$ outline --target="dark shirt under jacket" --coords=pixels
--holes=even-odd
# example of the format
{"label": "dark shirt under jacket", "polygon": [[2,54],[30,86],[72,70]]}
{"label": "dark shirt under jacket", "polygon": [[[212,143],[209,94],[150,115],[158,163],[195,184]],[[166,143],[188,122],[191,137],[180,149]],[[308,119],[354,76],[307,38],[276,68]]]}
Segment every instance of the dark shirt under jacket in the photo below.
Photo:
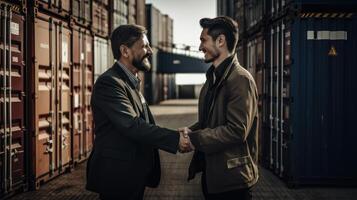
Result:
{"label": "dark shirt under jacket", "polygon": [[203,116],[204,117],[202,121],[201,128],[201,129],[206,128],[207,128],[208,120],[208,114],[209,108],[212,102],[213,98],[214,91],[216,90],[217,86],[225,71],[231,62],[232,62],[233,56],[229,56],[231,57],[226,58],[216,69],[214,65],[211,65],[211,66],[206,73],[206,77],[208,81],[209,85],[209,86],[206,97],[205,98]]}

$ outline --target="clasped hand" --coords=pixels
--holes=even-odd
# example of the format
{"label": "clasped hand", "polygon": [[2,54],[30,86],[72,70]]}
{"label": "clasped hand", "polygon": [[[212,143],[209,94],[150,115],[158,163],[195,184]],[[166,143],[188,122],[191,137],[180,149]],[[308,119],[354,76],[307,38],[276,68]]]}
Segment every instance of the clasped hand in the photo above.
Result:
{"label": "clasped hand", "polygon": [[179,152],[184,153],[190,152],[194,150],[194,147],[191,142],[189,137],[189,133],[193,132],[189,129],[190,128],[184,127],[178,129],[180,135],[179,148]]}

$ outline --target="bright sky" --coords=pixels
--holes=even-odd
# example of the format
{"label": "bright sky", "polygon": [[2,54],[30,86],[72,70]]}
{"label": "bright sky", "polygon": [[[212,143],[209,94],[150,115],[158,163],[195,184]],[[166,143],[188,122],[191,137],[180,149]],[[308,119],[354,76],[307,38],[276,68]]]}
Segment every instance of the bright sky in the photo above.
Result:
{"label": "bright sky", "polygon": [[199,20],[204,17],[208,17],[210,18],[215,17],[217,12],[216,5],[216,0],[146,0],[147,4],[151,3],[157,8],[164,14],[168,14],[173,19],[174,23],[173,27],[174,31],[174,43],[179,44],[184,44],[194,46],[198,48],[199,44],[199,37],[201,32],[201,28],[199,24]]}
{"label": "bright sky", "polygon": [[[199,24],[199,19],[206,17],[212,18],[216,16],[217,11],[216,6],[216,0],[146,0],[147,4],[151,3],[155,7],[159,9],[161,13],[167,14],[172,18],[174,23],[173,26],[174,33],[173,34],[174,39],[174,43],[179,44],[184,44],[192,46],[197,50],[200,42],[199,38],[202,30]],[[176,74],[176,84],[180,85],[195,84],[203,84],[206,79],[205,74]]]}

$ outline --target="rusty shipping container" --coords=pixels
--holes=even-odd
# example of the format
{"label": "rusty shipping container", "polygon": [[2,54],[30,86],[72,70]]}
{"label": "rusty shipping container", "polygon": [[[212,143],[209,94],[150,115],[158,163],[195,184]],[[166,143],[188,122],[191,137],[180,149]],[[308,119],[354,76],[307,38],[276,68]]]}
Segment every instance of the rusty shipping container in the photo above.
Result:
{"label": "rusty shipping container", "polygon": [[22,14],[17,11],[21,11],[21,5],[17,6],[0,2],[0,86],[1,90],[0,97],[0,180],[0,198],[24,189],[26,181],[25,170],[25,129],[26,125],[25,120],[25,88],[24,84],[25,80],[24,45],[24,18]]}
{"label": "rusty shipping container", "polygon": [[146,27],[146,11],[145,4],[146,0],[136,0],[136,24],[141,25]]}
{"label": "rusty shipping container", "polygon": [[109,14],[107,6],[106,4],[96,2],[92,2],[92,29],[95,35],[106,38],[109,36]]}
{"label": "rusty shipping container", "polygon": [[110,30],[111,32],[117,27],[121,25],[128,24],[128,8],[127,1],[125,0],[115,0],[117,1],[112,1],[112,5],[111,7],[112,9],[110,13],[111,13],[110,19]]}
{"label": "rusty shipping container", "polygon": [[90,105],[90,99],[92,91],[94,75],[93,48],[93,42],[94,40],[89,30],[75,26],[73,29],[73,45],[72,43],[73,55],[72,80],[72,110],[73,116],[72,120],[73,128],[73,136],[72,134],[73,141],[72,146],[74,163],[78,163],[88,158],[89,155],[92,149],[93,137],[92,111]]}
{"label": "rusty shipping container", "polygon": [[128,0],[128,23],[131,24],[136,24],[136,0]]}
{"label": "rusty shipping container", "polygon": [[32,6],[36,7],[40,9],[40,11],[48,12],[54,15],[56,15],[62,17],[69,17],[71,13],[71,0],[51,0],[53,1],[45,0],[34,0],[32,1],[28,1],[30,6]]}
{"label": "rusty shipping container", "polygon": [[91,11],[92,1],[88,0],[72,0],[72,11],[71,16],[72,18],[76,24],[81,25],[88,28],[90,27],[92,20],[92,16]]}
{"label": "rusty shipping container", "polygon": [[162,26],[161,24],[160,32],[161,36],[159,37],[160,41],[159,43],[161,49],[167,52],[171,52],[172,51],[173,41],[173,19],[166,15],[167,14],[161,16]]}
{"label": "rusty shipping container", "polygon": [[35,9],[30,11],[27,21],[28,27],[28,55],[27,60],[28,72],[28,84],[30,84],[29,98],[29,133],[31,134],[30,149],[31,167],[30,165],[31,180],[31,186],[38,188],[40,184],[64,172],[71,167],[72,157],[71,151],[72,141],[71,134],[72,130],[71,95],[71,70],[72,66],[71,59],[72,52],[71,43],[71,32],[67,23],[51,16],[38,12]]}

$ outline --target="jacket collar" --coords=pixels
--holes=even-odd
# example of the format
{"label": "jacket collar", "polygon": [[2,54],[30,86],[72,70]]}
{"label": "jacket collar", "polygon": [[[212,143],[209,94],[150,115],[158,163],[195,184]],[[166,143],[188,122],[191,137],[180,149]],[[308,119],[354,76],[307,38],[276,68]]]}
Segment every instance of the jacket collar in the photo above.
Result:
{"label": "jacket collar", "polygon": [[133,87],[131,88],[136,89],[136,85],[133,83],[134,82],[130,80],[128,75],[127,74],[117,62],[115,62],[112,67],[112,68],[116,73],[121,78],[131,86],[129,87]]}
{"label": "jacket collar", "polygon": [[232,72],[232,70],[235,66],[239,66],[239,64],[238,60],[236,56],[236,54],[234,54],[232,60],[224,72],[223,75],[219,81],[217,85],[217,87],[215,91],[214,90],[213,99],[211,105],[209,106],[209,110],[208,115],[210,116],[213,110],[214,105],[216,100],[217,95],[221,87],[223,82],[227,79]]}

